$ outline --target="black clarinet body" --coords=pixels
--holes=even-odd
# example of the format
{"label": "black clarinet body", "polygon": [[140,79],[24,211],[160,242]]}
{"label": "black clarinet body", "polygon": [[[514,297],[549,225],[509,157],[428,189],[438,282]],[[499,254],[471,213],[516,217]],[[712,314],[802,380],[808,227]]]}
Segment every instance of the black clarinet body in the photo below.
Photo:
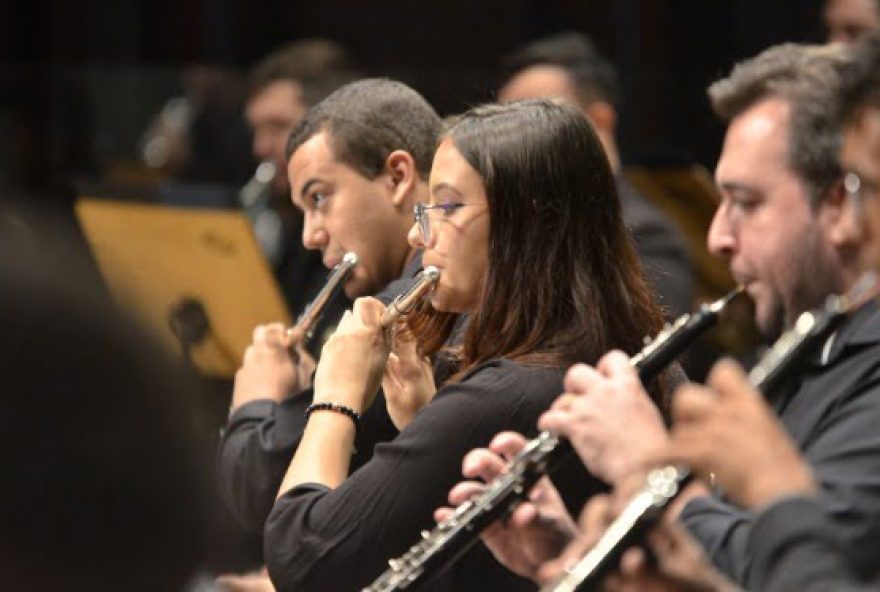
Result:
{"label": "black clarinet body", "polygon": [[[617,566],[621,556],[626,549],[643,541],[645,535],[660,518],[666,508],[686,486],[691,477],[691,471],[685,466],[670,465],[650,471],[644,486],[633,498],[592,549],[557,581],[543,588],[541,592],[574,592],[588,590],[598,586],[606,575]],[[762,357],[749,373],[749,380],[753,387],[766,395],[772,393],[827,341],[853,310],[858,309],[875,290],[877,277],[873,274],[867,274],[844,296],[830,295],[822,309],[802,313],[790,330],[784,333]]]}

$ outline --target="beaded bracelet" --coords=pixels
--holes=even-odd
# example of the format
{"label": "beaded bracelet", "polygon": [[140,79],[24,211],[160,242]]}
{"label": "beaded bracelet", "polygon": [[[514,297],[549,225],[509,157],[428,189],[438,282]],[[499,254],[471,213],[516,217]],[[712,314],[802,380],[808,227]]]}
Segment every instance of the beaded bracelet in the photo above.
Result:
{"label": "beaded bracelet", "polygon": [[347,406],[339,404],[327,402],[321,402],[317,403],[314,403],[308,406],[305,411],[306,421],[313,411],[331,411],[345,415],[352,419],[355,425],[356,433],[359,433],[361,425],[360,426],[361,419],[360,415],[353,409]]}

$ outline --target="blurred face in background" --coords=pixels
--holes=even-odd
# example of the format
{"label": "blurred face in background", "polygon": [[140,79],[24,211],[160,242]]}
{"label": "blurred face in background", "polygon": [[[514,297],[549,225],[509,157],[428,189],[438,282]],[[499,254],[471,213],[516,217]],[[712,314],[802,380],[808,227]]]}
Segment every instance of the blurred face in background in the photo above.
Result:
{"label": "blurred face in background", "polygon": [[580,103],[574,86],[568,73],[561,67],[553,65],[535,65],[524,69],[510,78],[498,92],[498,101],[504,103],[527,99],[550,98],[559,100],[576,107],[580,107]]}
{"label": "blurred face in background", "polygon": [[276,166],[276,173],[272,183],[273,192],[277,194],[286,194],[289,186],[287,181],[285,151],[289,134],[307,112],[308,108],[303,102],[301,88],[299,84],[291,80],[279,80],[270,83],[252,95],[246,105],[245,113],[247,121],[253,132],[253,153],[258,161],[271,161]]}
{"label": "blurred face in background", "polygon": [[880,110],[869,108],[861,112],[844,131],[844,139],[841,157],[841,165],[845,173],[844,184],[857,210],[862,214],[867,237],[867,246],[864,251],[865,256],[864,260],[865,266],[880,270]]}
{"label": "blurred face in background", "polygon": [[876,0],[828,0],[825,7],[824,19],[827,30],[829,42],[851,43],[871,32],[880,28],[880,3]]}

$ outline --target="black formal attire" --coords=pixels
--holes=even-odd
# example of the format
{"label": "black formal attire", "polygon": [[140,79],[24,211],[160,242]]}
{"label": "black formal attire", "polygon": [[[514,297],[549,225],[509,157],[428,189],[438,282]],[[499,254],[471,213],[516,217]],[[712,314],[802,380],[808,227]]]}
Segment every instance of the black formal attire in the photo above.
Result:
{"label": "black formal attire", "polygon": [[[218,472],[221,494],[237,519],[248,531],[261,532],[266,518],[273,505],[282,480],[301,438],[305,425],[304,409],[312,403],[312,390],[309,388],[278,403],[267,399],[252,401],[240,407],[231,416],[219,446],[218,459]],[[362,428],[356,442],[357,453],[352,460],[352,471],[371,458],[374,444],[392,439],[398,433],[387,413],[384,398],[380,391],[375,402],[362,418]],[[412,283],[411,277],[421,266],[421,256],[417,255],[406,267],[400,279],[394,281],[375,297],[387,304]]]}
{"label": "black formal attire", "polygon": [[691,310],[693,298],[693,272],[687,248],[676,226],[653,204],[636,190],[624,177],[619,175],[616,179],[617,187],[621,203],[623,219],[634,240],[645,276],[667,318],[674,318]]}
{"label": "black formal attire", "polygon": [[[815,499],[800,497],[792,497],[778,501],[762,511],[757,517],[749,537],[749,546],[754,559],[749,581],[749,590],[765,592],[857,592],[880,591],[880,586],[862,583],[855,578],[842,547],[835,534],[835,525]],[[875,548],[875,556],[880,557]]]}
{"label": "black formal attire", "polygon": [[[270,575],[279,592],[319,590],[323,592],[359,590],[383,573],[389,559],[400,555],[419,540],[419,531],[434,527],[433,509],[446,504],[447,493],[461,478],[461,459],[473,448],[487,445],[498,432],[509,430],[535,435],[537,418],[562,391],[563,368],[534,368],[501,359],[486,363],[469,372],[460,381],[444,386],[393,441],[376,445],[372,459],[354,472],[336,489],[308,482],[293,488],[278,499],[265,525],[264,552]],[[534,584],[503,569],[480,544],[423,590],[534,590]],[[570,506],[577,506],[603,486],[587,474],[580,462],[570,462],[553,477],[563,494],[577,493],[578,499],[569,498]]]}
{"label": "black formal attire", "polygon": [[[836,535],[861,576],[870,575],[876,568],[877,550],[880,546],[880,401],[880,311],[873,301],[861,309],[834,335],[796,378],[769,399],[799,449],[811,466],[820,488],[816,501],[833,522]],[[706,549],[713,563],[740,585],[748,582],[754,554],[749,548],[749,536],[755,524],[755,515],[714,497],[692,499],[682,510],[681,520]]]}

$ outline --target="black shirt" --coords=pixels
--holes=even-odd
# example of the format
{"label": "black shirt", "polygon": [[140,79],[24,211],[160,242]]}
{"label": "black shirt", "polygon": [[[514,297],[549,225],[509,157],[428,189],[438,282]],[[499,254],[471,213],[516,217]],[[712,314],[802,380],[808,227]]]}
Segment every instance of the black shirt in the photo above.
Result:
{"label": "black shirt", "polygon": [[[264,551],[269,572],[279,592],[318,590],[323,592],[358,590],[372,582],[386,569],[388,560],[398,556],[419,540],[420,530],[433,528],[433,510],[445,503],[449,489],[461,479],[461,459],[473,448],[487,445],[496,434],[507,429],[534,436],[537,418],[562,391],[563,368],[529,368],[503,359],[483,364],[455,383],[442,387],[432,400],[394,440],[376,446],[372,459],[354,472],[335,490],[319,484],[301,484],[279,498],[266,523]],[[449,574],[420,589],[443,590],[533,590],[535,585],[506,571],[479,545],[451,568]],[[554,479],[563,494],[575,492],[582,502],[602,486],[588,475],[580,463],[572,462],[560,469]]]}
{"label": "black shirt", "polygon": [[[770,399],[783,423],[813,470],[821,490],[816,500],[834,523],[836,533],[859,573],[866,576],[876,569],[877,550],[880,546],[880,309],[872,302],[856,313],[837,334],[832,337],[816,360],[800,376],[800,382],[782,396]],[[683,509],[681,520],[704,546],[715,565],[740,584],[747,583],[753,555],[747,543],[755,521],[755,515],[714,497],[692,499]]]}
{"label": "black shirt", "polygon": [[754,556],[754,564],[751,571],[749,590],[765,592],[863,592],[880,590],[879,586],[860,583],[854,576],[839,542],[834,535],[835,525],[826,515],[819,503],[811,498],[793,497],[780,500],[762,511],[755,520],[749,539],[749,546]]}

